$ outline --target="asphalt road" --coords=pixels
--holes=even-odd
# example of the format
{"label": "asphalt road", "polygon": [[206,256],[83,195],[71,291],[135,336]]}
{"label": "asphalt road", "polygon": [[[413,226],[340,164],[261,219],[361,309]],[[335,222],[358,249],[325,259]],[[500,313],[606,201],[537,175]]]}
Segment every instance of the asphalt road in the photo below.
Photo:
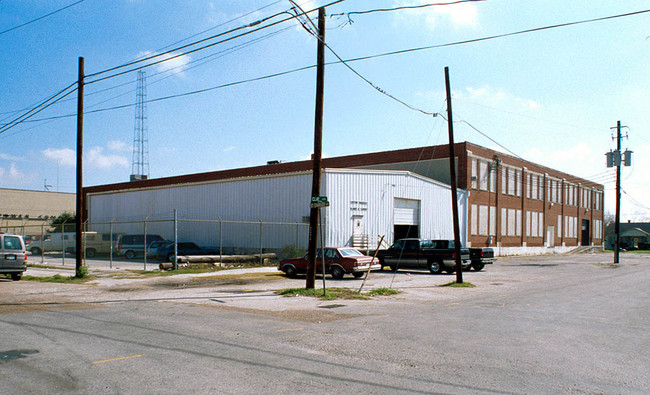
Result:
{"label": "asphalt road", "polygon": [[[276,275],[265,268],[206,277],[184,275],[152,280],[101,278],[92,285],[49,284],[0,280],[0,332],[4,338],[0,354],[0,393],[277,393],[282,392],[345,393],[650,393],[650,255],[624,254],[620,266],[611,265],[612,254],[506,258],[480,272],[464,273],[464,278],[477,287],[458,289],[436,286],[454,280],[454,275],[431,275],[424,272],[372,273],[366,287],[392,286],[403,291],[398,296],[358,300],[323,301],[310,298],[284,298],[273,294],[274,289],[304,286],[304,279],[290,280]],[[327,281],[328,286],[360,287],[360,280]]]}

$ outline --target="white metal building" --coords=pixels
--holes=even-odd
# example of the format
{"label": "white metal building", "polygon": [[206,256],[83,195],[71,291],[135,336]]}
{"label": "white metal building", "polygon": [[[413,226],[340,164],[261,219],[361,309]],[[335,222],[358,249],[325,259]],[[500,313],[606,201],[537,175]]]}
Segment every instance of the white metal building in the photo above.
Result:
{"label": "white metal building", "polygon": [[[194,241],[201,245],[221,245],[225,251],[262,250],[266,251],[278,249],[286,245],[307,246],[312,174],[308,170],[285,173],[226,178],[199,181],[178,177],[153,185],[144,181],[137,184],[118,184],[95,189],[87,187],[86,200],[87,218],[90,229],[107,232],[109,226],[115,233],[155,233],[173,240],[174,225],[171,221],[176,210],[179,239]],[[453,227],[450,186],[408,171],[402,171],[328,168],[322,171],[321,195],[327,196],[330,206],[322,210],[323,244],[341,246],[350,245],[373,248],[377,245],[379,235],[385,235],[388,244],[400,237],[415,236],[426,238],[453,238]],[[458,198],[462,243],[467,243],[467,206],[468,192],[459,190]]]}

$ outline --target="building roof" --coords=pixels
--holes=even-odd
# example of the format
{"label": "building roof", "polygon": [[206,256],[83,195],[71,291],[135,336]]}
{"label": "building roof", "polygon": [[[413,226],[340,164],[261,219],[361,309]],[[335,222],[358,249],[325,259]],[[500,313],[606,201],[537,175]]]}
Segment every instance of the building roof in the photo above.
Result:
{"label": "building roof", "polygon": [[[259,166],[184,175],[95,186],[84,188],[84,194],[124,190],[157,187],[173,185],[214,181],[239,178],[307,171],[313,169],[312,160],[278,163],[274,161],[270,164]],[[417,162],[425,160],[449,158],[449,145],[438,145],[405,149],[349,155],[322,159],[322,168],[351,168],[384,165],[394,163]],[[513,166],[526,167],[530,170],[552,174],[556,177],[568,179],[589,186],[596,187],[602,190],[603,186],[562,172],[474,144],[466,142],[453,144],[456,157],[465,157],[468,151],[487,158],[497,155],[507,164]],[[467,182],[462,172],[458,175],[459,181],[459,188],[467,189]]]}
{"label": "building roof", "polygon": [[650,235],[650,222],[621,222],[620,225],[620,230],[621,234],[632,231],[638,232],[642,234]]}

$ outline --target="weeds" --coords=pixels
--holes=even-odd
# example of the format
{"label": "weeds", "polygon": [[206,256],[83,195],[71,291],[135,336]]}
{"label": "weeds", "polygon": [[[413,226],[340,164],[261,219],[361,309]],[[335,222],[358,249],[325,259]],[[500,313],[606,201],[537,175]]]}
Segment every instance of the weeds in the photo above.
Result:
{"label": "weeds", "polygon": [[442,287],[464,288],[471,288],[475,287],[475,285],[471,283],[467,282],[458,283],[454,281],[451,281],[453,282],[439,285]]}
{"label": "weeds", "polygon": [[323,289],[290,288],[276,291],[276,294],[288,297],[303,296],[319,298],[324,300],[345,299],[357,299],[366,300],[373,296],[384,296],[393,295],[398,293],[401,291],[385,288],[380,288],[372,290],[366,293],[360,294],[352,289],[342,288],[327,288],[324,296],[323,293]]}

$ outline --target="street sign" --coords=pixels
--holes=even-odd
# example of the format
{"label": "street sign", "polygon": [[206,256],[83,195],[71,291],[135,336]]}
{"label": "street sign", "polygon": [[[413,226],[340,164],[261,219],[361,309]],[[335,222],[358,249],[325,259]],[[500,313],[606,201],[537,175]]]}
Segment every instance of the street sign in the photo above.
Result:
{"label": "street sign", "polygon": [[328,201],[326,196],[315,196],[311,197],[311,202],[310,207],[313,208],[318,208],[327,207],[330,205]]}

